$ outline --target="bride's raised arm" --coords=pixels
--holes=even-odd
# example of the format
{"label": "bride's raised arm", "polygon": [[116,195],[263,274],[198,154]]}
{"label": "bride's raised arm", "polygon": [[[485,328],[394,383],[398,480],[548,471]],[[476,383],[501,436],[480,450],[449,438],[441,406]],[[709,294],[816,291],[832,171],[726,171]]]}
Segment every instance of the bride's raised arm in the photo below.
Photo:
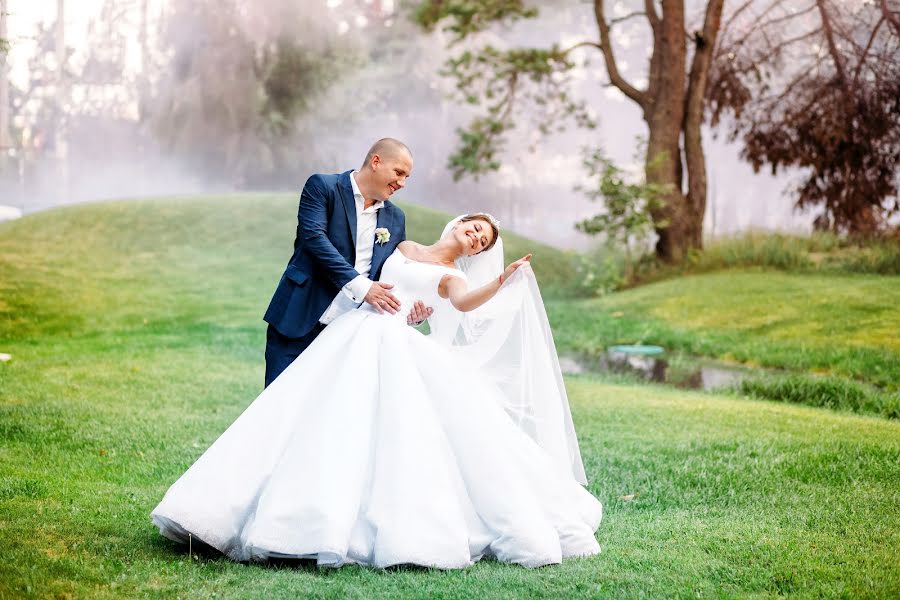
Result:
{"label": "bride's raised arm", "polygon": [[496,295],[503,283],[520,267],[530,261],[532,255],[528,254],[509,265],[504,272],[495,279],[483,286],[470,291],[466,282],[461,278],[449,274],[442,277],[438,287],[438,293],[443,298],[449,299],[454,308],[462,312],[469,312],[479,307]]}

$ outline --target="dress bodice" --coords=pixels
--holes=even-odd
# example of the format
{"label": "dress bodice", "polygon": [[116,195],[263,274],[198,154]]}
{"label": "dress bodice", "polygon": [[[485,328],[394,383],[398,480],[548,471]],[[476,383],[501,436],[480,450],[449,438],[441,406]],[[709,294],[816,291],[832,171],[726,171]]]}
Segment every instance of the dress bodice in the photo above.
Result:
{"label": "dress bodice", "polygon": [[[430,263],[419,262],[408,258],[397,248],[386,261],[381,273],[380,281],[394,285],[391,291],[401,303],[401,308],[394,316],[386,313],[382,316],[393,318],[405,324],[407,315],[416,301],[420,300],[434,311],[429,323],[433,339],[449,345],[455,335],[461,315],[448,300],[440,297],[438,287],[443,276],[449,274],[465,279],[465,274],[458,269]],[[378,313],[372,306],[364,302],[359,309]]]}

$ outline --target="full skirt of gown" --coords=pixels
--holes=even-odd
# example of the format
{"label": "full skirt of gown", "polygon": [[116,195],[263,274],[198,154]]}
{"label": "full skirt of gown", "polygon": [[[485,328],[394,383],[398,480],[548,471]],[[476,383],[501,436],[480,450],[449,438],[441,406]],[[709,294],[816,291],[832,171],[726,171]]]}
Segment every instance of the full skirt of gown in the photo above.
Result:
{"label": "full skirt of gown", "polygon": [[529,567],[558,563],[565,557],[592,555],[601,551],[594,535],[602,516],[601,504],[513,423],[502,407],[498,388],[464,358],[397,320],[358,309],[338,319],[259,396],[168,491],[151,516],[163,535],[180,542],[202,541],[238,561],[263,560],[276,557],[309,558],[326,567],[354,563],[380,567],[408,564],[447,569],[466,567],[485,555]]}

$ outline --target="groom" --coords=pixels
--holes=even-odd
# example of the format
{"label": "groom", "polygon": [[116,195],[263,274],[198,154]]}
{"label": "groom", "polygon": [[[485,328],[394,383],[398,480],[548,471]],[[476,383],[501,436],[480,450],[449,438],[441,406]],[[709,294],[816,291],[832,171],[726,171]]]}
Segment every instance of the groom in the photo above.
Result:
{"label": "groom", "polygon": [[[338,316],[367,302],[380,312],[396,313],[402,306],[391,292],[392,284],[377,281],[383,262],[406,237],[404,212],[387,199],[396,191],[403,188],[412,170],[413,161],[409,147],[394,138],[383,138],[372,145],[360,170],[331,175],[314,174],[308,179],[301,194],[294,250],[264,317],[268,325],[267,333],[265,386],[269,385],[301,353],[305,350],[325,327]],[[421,302],[416,302],[406,319],[410,323],[420,322],[432,314]]]}

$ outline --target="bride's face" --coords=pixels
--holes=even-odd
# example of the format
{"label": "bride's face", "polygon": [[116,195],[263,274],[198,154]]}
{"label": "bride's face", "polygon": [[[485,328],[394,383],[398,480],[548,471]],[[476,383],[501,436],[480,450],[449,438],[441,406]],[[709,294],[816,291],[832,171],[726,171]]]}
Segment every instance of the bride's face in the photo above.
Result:
{"label": "bride's face", "polygon": [[460,245],[464,256],[472,256],[491,246],[494,235],[493,229],[488,222],[480,219],[476,219],[471,221],[460,222],[456,224],[454,236]]}

